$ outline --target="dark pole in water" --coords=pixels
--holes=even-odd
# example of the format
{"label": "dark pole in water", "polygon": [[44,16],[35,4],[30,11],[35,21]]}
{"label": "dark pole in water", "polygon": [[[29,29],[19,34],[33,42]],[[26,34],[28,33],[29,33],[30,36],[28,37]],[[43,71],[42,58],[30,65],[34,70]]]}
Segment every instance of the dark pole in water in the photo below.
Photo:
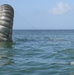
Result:
{"label": "dark pole in water", "polygon": [[12,41],[12,37],[13,23],[14,13],[14,9],[9,5],[8,4],[4,4],[0,6],[0,41]]}

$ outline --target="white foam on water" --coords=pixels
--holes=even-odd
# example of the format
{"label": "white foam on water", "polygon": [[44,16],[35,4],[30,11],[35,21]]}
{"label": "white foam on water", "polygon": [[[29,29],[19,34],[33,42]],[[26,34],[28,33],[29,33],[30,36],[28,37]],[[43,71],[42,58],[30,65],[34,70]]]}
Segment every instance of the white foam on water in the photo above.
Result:
{"label": "white foam on water", "polygon": [[74,61],[69,64],[74,65]]}

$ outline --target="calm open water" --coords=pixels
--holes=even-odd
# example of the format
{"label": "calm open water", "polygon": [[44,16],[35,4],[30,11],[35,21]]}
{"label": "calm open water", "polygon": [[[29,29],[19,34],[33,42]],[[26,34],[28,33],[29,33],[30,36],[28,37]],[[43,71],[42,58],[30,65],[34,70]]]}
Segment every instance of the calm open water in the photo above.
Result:
{"label": "calm open water", "polygon": [[74,30],[15,30],[13,33],[13,43],[8,42],[8,43],[1,42],[0,45],[0,75],[74,75]]}

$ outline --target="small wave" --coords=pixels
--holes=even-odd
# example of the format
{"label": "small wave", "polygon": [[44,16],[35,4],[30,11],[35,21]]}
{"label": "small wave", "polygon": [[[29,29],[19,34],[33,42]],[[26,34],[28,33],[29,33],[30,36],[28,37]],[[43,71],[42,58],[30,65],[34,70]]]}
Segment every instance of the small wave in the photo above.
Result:
{"label": "small wave", "polygon": [[68,48],[64,49],[58,52],[65,54],[68,54],[71,55],[69,54],[73,55],[74,53],[74,48]]}
{"label": "small wave", "polygon": [[43,39],[50,41],[70,41],[70,40],[63,38],[56,38],[46,37]]}
{"label": "small wave", "polygon": [[43,39],[50,41],[54,41],[54,38],[46,37]]}
{"label": "small wave", "polygon": [[24,42],[30,42],[28,41],[32,42],[30,41],[36,41],[34,39],[30,39],[24,38],[26,39],[22,38],[19,38],[15,41]]}
{"label": "small wave", "polygon": [[68,62],[62,62],[58,61],[58,62],[51,63],[53,64],[64,65],[66,65],[70,63]]}

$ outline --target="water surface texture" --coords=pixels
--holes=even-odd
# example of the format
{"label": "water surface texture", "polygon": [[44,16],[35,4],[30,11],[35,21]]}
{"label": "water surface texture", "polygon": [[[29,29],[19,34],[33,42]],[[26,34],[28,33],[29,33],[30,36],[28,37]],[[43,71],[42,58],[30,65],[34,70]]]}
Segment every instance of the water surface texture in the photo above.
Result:
{"label": "water surface texture", "polygon": [[74,30],[14,30],[13,35],[13,43],[9,42],[6,43],[2,42],[0,44],[0,75],[74,75]]}

